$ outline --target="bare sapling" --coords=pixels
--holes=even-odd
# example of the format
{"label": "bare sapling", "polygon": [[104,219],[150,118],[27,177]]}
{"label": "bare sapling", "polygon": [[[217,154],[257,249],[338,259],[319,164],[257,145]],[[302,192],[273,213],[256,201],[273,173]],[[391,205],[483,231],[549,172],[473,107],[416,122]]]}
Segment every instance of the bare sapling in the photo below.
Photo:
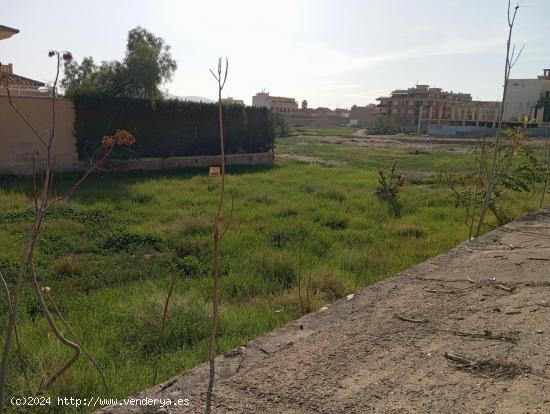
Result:
{"label": "bare sapling", "polygon": [[[164,350],[165,342],[165,333],[167,322],[170,303],[177,280],[178,276],[177,269],[173,274],[171,279],[170,284],[164,304],[163,308],[163,312],[161,322],[159,336],[159,351],[161,354]],[[158,369],[159,363],[158,360],[155,366],[153,378],[153,384],[156,384],[158,373]]]}
{"label": "bare sapling", "polygon": [[226,58],[224,71],[222,68],[222,58],[220,57],[218,61],[217,73],[210,70],[218,85],[218,108],[220,143],[220,187],[216,213],[214,218],[212,239],[213,251],[212,290],[212,317],[209,348],[209,380],[207,392],[207,399],[205,409],[206,414],[211,413],[215,375],[216,340],[219,318],[219,300],[218,296],[220,273],[220,247],[221,241],[231,222],[231,218],[228,222],[226,226],[222,229],[222,218],[224,206],[225,186],[226,173],[225,167],[224,130],[222,96],[222,91],[226,83],[228,72],[228,59]]}
{"label": "bare sapling", "polygon": [[401,207],[398,199],[400,190],[403,186],[405,182],[405,176],[396,172],[396,167],[399,160],[395,159],[392,164],[388,175],[387,177],[383,169],[378,169],[379,179],[375,194],[379,200],[387,203],[390,207],[391,214],[398,218],[401,213]]}
{"label": "bare sapling", "polygon": [[487,185],[480,211],[479,219],[476,232],[476,238],[480,235],[485,219],[486,212],[489,206],[490,199],[494,189],[494,182],[500,151],[502,127],[509,80],[511,71],[514,66],[520,57],[524,47],[523,45],[516,55],[516,47],[512,45],[512,35],[516,17],[520,7],[518,3],[512,10],[511,4],[511,0],[508,0],[507,18],[508,28],[508,34],[506,50],[506,59],[504,69],[504,83],[502,99],[499,114],[497,132],[496,130],[495,142],[491,166],[487,181]]}
{"label": "bare sapling", "polygon": [[550,138],[548,132],[548,125],[546,128],[545,152],[545,161],[544,180],[544,184],[541,197],[540,204],[539,208],[543,209],[544,203],[545,195],[548,190],[548,186],[550,179]]}
{"label": "bare sapling", "polygon": [[[14,336],[19,346],[17,335],[17,318],[21,297],[22,289],[28,272],[33,290],[50,329],[62,344],[72,349],[73,355],[68,361],[47,379],[42,381],[39,392],[49,387],[74,364],[82,351],[88,356],[96,368],[100,372],[99,365],[84,348],[60,313],[57,314],[69,332],[73,336],[73,340],[68,339],[59,328],[44,298],[48,297],[52,305],[56,308],[48,288],[41,285],[34,266],[34,256],[38,238],[47,211],[57,203],[67,199],[72,195],[90,174],[97,170],[112,153],[116,145],[132,145],[135,140],[133,136],[124,130],[117,130],[114,135],[103,137],[102,141],[103,155],[91,163],[81,177],[71,186],[61,194],[54,196],[53,187],[55,156],[53,151],[56,134],[56,103],[58,95],[57,91],[61,61],[71,61],[73,55],[69,52],[50,51],[48,56],[56,59],[56,74],[51,90],[51,129],[45,133],[41,132],[15,103],[12,97],[7,83],[4,85],[10,106],[30,130],[38,142],[43,151],[44,164],[40,189],[36,178],[40,151],[33,154],[32,189],[33,202],[35,211],[31,226],[26,236],[23,250],[15,277],[15,283],[12,294],[7,285],[5,285],[8,301],[8,322],[6,330],[0,369],[0,413],[4,413],[4,408],[10,353]],[[18,351],[21,359],[21,349],[18,345]],[[105,383],[104,375],[100,373],[102,379]]]}

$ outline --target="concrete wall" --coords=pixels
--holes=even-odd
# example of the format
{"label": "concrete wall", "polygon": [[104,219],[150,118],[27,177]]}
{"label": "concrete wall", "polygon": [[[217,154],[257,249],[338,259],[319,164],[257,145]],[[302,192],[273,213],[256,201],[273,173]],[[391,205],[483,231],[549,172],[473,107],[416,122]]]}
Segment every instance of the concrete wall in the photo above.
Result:
{"label": "concrete wall", "polygon": [[531,117],[532,111],[537,104],[540,98],[541,88],[541,82],[537,79],[510,79],[508,83],[508,87],[505,104],[503,120],[506,122],[522,122],[524,116]]}
{"label": "concrete wall", "polygon": [[[32,172],[32,161],[33,153],[38,151],[37,160],[44,162],[46,157],[46,151],[43,145],[10,105],[7,96],[0,94],[0,173],[7,173],[26,174]],[[60,98],[56,103],[56,136],[53,147],[55,159],[56,170],[62,171],[77,169],[78,161],[75,138],[73,134],[73,127],[75,116],[72,101]],[[51,99],[44,97],[22,97],[13,97],[14,104],[26,115],[29,120],[46,139],[49,135],[51,128]]]}
{"label": "concrete wall", "polygon": [[[475,126],[465,126],[443,125],[436,125],[428,128],[428,134],[431,135],[441,137],[479,137],[486,136],[488,137],[495,136],[496,132],[496,128]],[[526,129],[531,137],[545,137],[548,132],[550,135],[550,126],[547,128],[543,127],[531,128]]]}

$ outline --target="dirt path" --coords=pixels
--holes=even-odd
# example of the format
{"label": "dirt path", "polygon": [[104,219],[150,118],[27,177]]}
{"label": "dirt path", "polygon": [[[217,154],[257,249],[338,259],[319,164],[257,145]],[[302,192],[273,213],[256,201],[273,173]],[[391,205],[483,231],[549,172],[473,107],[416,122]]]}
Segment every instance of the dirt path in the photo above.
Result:
{"label": "dirt path", "polygon": [[[215,386],[214,413],[391,413],[494,414],[550,413],[550,210],[528,216],[402,273],[331,305],[325,310],[310,314],[217,359],[219,377]],[[188,398],[191,406],[156,411],[164,413],[203,413],[207,380],[207,365],[203,364],[183,375],[142,393],[139,397]],[[125,408],[102,410],[106,413],[155,413],[155,409]]]}

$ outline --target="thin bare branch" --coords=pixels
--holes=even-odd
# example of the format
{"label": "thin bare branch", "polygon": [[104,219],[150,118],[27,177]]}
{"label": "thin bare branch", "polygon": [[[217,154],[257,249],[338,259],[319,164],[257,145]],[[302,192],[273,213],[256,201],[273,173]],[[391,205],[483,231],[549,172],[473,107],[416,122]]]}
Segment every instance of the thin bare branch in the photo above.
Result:
{"label": "thin bare branch", "polygon": [[[221,85],[221,89],[223,89],[225,85],[227,79],[228,73],[228,59],[226,56],[226,65],[224,79],[222,84]],[[221,59],[220,60],[221,62]]]}
{"label": "thin bare branch", "polygon": [[83,346],[81,342],[77,336],[72,329],[70,325],[63,316],[61,311],[48,290],[44,290],[45,294],[54,308],[59,318],[62,322],[80,348],[80,349],[88,358],[100,376],[104,386],[106,392],[110,391],[109,390],[106,379],[101,368],[99,364],[96,360]]}
{"label": "thin bare branch", "polygon": [[78,344],[67,339],[58,328],[46,304],[39,284],[34,266],[33,261],[29,259],[29,266],[32,283],[42,311],[47,320],[49,327],[61,343],[73,349],[73,357],[49,378],[44,385],[44,389],[48,389],[58,378],[78,360],[81,350]]}
{"label": "thin bare branch", "polygon": [[36,151],[37,152],[33,152],[32,161],[32,173],[33,193],[33,199],[35,208],[35,212],[38,211],[38,196],[37,189],[36,172],[35,157],[38,152]]}
{"label": "thin bare branch", "polygon": [[65,199],[71,197],[78,188],[86,179],[89,175],[99,168],[102,163],[110,156],[114,148],[114,145],[108,149],[100,159],[92,164],[79,180],[76,182],[68,189],[62,194],[53,200],[51,202],[48,207],[50,207],[56,203]]}
{"label": "thin bare branch", "polygon": [[[23,373],[28,392],[32,396],[32,391],[28,377],[27,370],[28,370],[28,366],[23,356],[18,333],[16,325],[14,330],[15,334],[16,344],[18,351],[18,355],[21,365],[23,369]],[[12,306],[11,295],[6,281],[0,269],[0,278],[6,297],[7,307],[8,315],[13,311]]]}
{"label": "thin bare branch", "polygon": [[[165,335],[164,335],[169,307],[171,297],[176,284],[178,274],[176,271],[172,277],[171,282],[165,302],[164,307],[159,336],[159,351],[163,353],[165,340]],[[153,384],[156,384],[159,364],[157,360],[157,362],[154,369]]]}
{"label": "thin bare branch", "polygon": [[520,48],[519,52],[516,57],[511,59],[511,61],[509,65],[509,68],[512,69],[515,65],[519,59],[525,47],[525,45],[522,45],[521,50]]}
{"label": "thin bare branch", "polygon": [[234,211],[234,197],[232,197],[231,200],[231,208],[229,218],[227,222],[227,223],[224,224],[224,227],[222,232],[220,236],[220,241],[223,240],[224,237],[227,232],[231,227],[233,221]]}
{"label": "thin bare branch", "polygon": [[212,70],[213,69],[209,69],[210,72],[215,79],[219,82],[219,79]]}

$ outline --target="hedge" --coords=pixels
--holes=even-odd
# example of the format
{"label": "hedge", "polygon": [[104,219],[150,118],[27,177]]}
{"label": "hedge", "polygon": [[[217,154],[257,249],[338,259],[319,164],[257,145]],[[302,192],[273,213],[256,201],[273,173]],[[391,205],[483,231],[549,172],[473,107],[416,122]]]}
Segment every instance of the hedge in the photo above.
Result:
{"label": "hedge", "polygon": [[[219,142],[218,104],[212,104],[166,100],[152,104],[147,100],[128,98],[117,98],[99,95],[78,95],[73,98],[76,112],[75,129],[79,159],[84,160],[97,156],[100,149],[101,138],[105,135],[111,135],[118,129],[125,129],[136,137],[136,143],[130,147],[118,148],[112,157],[119,158],[162,157],[181,156],[216,155],[220,153]],[[274,136],[270,112],[264,108],[247,107],[240,105],[224,105],[223,113],[224,121],[225,150],[227,154],[265,152],[273,148]]]}

